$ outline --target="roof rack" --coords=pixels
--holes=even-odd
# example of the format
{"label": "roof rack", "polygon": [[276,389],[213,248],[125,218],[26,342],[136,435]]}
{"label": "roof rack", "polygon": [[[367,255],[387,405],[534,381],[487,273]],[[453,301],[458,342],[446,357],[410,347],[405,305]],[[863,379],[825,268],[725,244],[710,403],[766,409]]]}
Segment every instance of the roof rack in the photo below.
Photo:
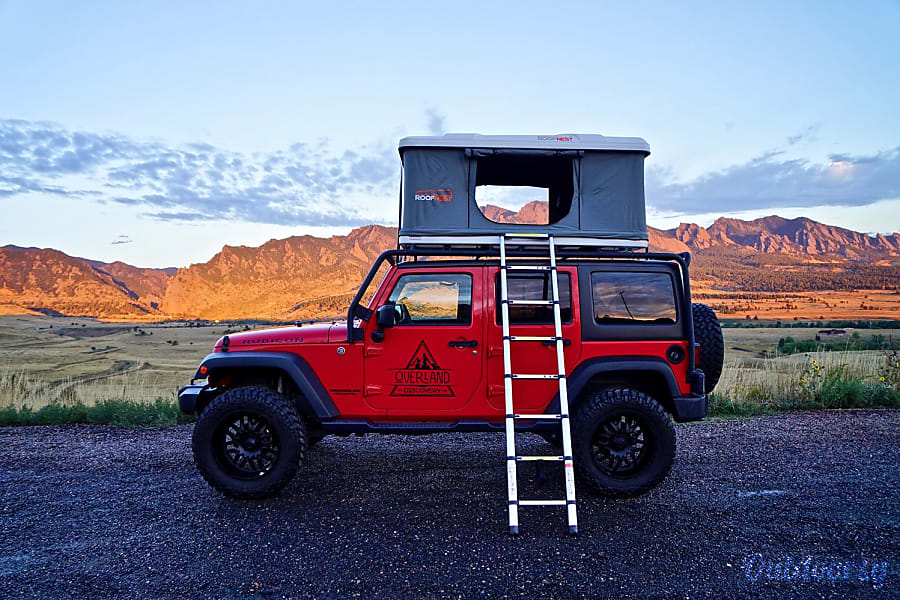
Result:
{"label": "roof rack", "polygon": [[[348,342],[354,341],[359,333],[354,324],[355,319],[368,320],[373,312],[360,304],[365,294],[382,265],[386,262],[394,266],[404,258],[442,257],[499,258],[499,238],[497,245],[478,248],[455,246],[424,248],[401,248],[385,251],[374,261],[366,277],[357,291],[348,309],[347,327],[348,333]],[[656,260],[676,262],[680,267],[686,296],[690,299],[690,283],[688,271],[692,256],[687,252],[680,253],[620,251],[597,247],[565,247],[557,249],[556,254],[558,259],[580,259]],[[519,245],[506,248],[507,258],[526,258],[546,255],[547,244],[543,245]]]}
{"label": "roof rack", "polygon": [[[410,250],[423,251],[440,248],[455,248],[463,251],[499,247],[499,234],[493,235],[400,235],[398,241],[398,247]],[[639,251],[648,249],[648,242],[644,240],[621,239],[584,236],[553,235],[557,249],[570,248],[591,248],[615,251]],[[506,247],[546,247],[546,235],[538,237],[523,237],[507,238]]]}

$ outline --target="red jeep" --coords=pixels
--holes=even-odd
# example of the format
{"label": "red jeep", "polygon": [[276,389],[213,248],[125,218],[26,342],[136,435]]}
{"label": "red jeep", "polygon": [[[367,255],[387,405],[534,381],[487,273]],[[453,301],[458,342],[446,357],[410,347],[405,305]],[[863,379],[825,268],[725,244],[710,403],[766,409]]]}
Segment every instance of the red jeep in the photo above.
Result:
{"label": "red jeep", "polygon": [[[201,364],[192,383],[178,393],[182,412],[199,415],[192,438],[196,465],[209,484],[229,496],[258,499],[278,492],[297,472],[309,447],[328,435],[503,431],[506,417],[500,259],[497,229],[474,230],[470,216],[462,239],[447,241],[441,232],[409,230],[414,210],[441,210],[467,198],[457,191],[468,184],[429,175],[426,186],[410,182],[428,160],[409,152],[434,149],[417,139],[401,148],[404,167],[404,204],[399,249],[386,251],[375,261],[349,308],[346,322],[290,326],[225,335]],[[547,340],[519,347],[511,360],[516,371],[526,373],[552,372],[557,363],[552,276],[556,276],[574,467],[583,482],[598,492],[619,496],[639,494],[657,485],[671,469],[675,448],[674,421],[702,420],[722,366],[723,342],[718,320],[709,306],[690,303],[689,255],[637,251],[618,227],[615,241],[596,243],[597,231],[554,231],[560,211],[586,206],[587,190],[590,148],[579,154],[526,155],[540,160],[526,166],[525,182],[549,189],[549,223],[543,226],[503,225],[498,230],[546,231],[544,245],[509,247],[504,256],[508,295],[531,301],[508,305],[508,327],[517,336],[541,336]],[[543,435],[551,444],[560,445],[560,385],[555,379],[530,381],[516,389],[515,412],[536,416],[516,422],[516,430]],[[494,180],[510,181],[510,168],[523,161],[521,155],[500,153],[466,159],[480,161],[472,187]],[[513,270],[547,258],[546,237],[557,236],[556,271]],[[415,199],[420,190],[442,190],[442,201]],[[369,286],[385,264],[387,272],[367,303]],[[541,180],[533,178],[536,163],[552,163]],[[575,183],[569,182],[567,161],[577,161]]]}

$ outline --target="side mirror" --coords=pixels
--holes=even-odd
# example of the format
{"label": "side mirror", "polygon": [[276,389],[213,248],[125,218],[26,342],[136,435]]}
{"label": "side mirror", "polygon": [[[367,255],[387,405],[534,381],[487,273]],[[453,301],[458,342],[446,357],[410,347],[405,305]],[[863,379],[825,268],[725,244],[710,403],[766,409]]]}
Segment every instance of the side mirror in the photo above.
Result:
{"label": "side mirror", "polygon": [[394,327],[396,323],[395,304],[386,304],[376,309],[376,321],[377,329],[371,333],[372,342],[379,343],[384,340],[384,329]]}
{"label": "side mirror", "polygon": [[394,304],[385,304],[377,309],[376,314],[376,323],[379,328],[391,328],[395,326],[396,322],[396,310]]}

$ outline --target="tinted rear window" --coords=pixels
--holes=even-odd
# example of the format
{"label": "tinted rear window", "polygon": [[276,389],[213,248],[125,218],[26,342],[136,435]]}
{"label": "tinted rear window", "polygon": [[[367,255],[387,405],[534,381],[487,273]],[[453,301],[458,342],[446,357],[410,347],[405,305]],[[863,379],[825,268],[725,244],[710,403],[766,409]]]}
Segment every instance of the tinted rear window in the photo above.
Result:
{"label": "tinted rear window", "polygon": [[677,317],[674,288],[671,276],[666,272],[592,272],[591,283],[594,319],[597,324],[675,324]]}
{"label": "tinted rear window", "polygon": [[[507,277],[508,295],[509,299],[530,300],[552,300],[552,284],[549,273],[523,274],[508,273]],[[552,306],[513,305],[508,307],[510,324],[554,324],[554,319]],[[558,285],[559,289],[561,321],[565,324],[572,321],[572,308],[570,282],[569,273],[558,273]],[[496,284],[496,316],[497,324],[501,323],[500,308],[501,304],[500,297],[501,287],[498,274]]]}

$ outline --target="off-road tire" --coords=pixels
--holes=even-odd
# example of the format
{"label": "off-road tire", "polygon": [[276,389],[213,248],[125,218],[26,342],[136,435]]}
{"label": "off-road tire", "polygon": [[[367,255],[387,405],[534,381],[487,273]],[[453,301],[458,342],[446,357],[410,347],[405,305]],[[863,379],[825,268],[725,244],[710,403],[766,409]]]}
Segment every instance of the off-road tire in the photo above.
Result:
{"label": "off-road tire", "polygon": [[[199,416],[193,432],[192,441],[193,456],[200,474],[213,488],[230,497],[244,499],[259,499],[275,495],[294,477],[305,457],[307,446],[307,429],[304,421],[292,403],[276,391],[263,386],[250,386],[236,388],[225,392],[215,398],[207,405]],[[229,420],[245,414],[254,415],[264,420],[277,437],[278,454],[271,468],[260,476],[250,479],[241,478],[229,473],[227,465],[217,450],[215,441],[221,429]]]}
{"label": "off-road tire", "polygon": [[705,393],[711,393],[716,386],[721,376],[724,360],[724,341],[720,323],[714,310],[707,305],[700,303],[693,303],[692,310],[695,339],[700,345],[699,358],[699,366],[705,374]]}
{"label": "off-road tire", "polygon": [[[668,473],[673,463],[675,453],[676,439],[673,423],[660,403],[646,394],[630,388],[613,388],[592,392],[578,406],[573,416],[573,455],[575,468],[580,480],[598,494],[615,497],[628,497],[640,495],[650,490],[660,483]],[[634,471],[615,475],[604,470],[603,460],[595,457],[594,441],[606,423],[624,423],[630,421],[639,422],[644,441],[643,452],[635,463]]]}

